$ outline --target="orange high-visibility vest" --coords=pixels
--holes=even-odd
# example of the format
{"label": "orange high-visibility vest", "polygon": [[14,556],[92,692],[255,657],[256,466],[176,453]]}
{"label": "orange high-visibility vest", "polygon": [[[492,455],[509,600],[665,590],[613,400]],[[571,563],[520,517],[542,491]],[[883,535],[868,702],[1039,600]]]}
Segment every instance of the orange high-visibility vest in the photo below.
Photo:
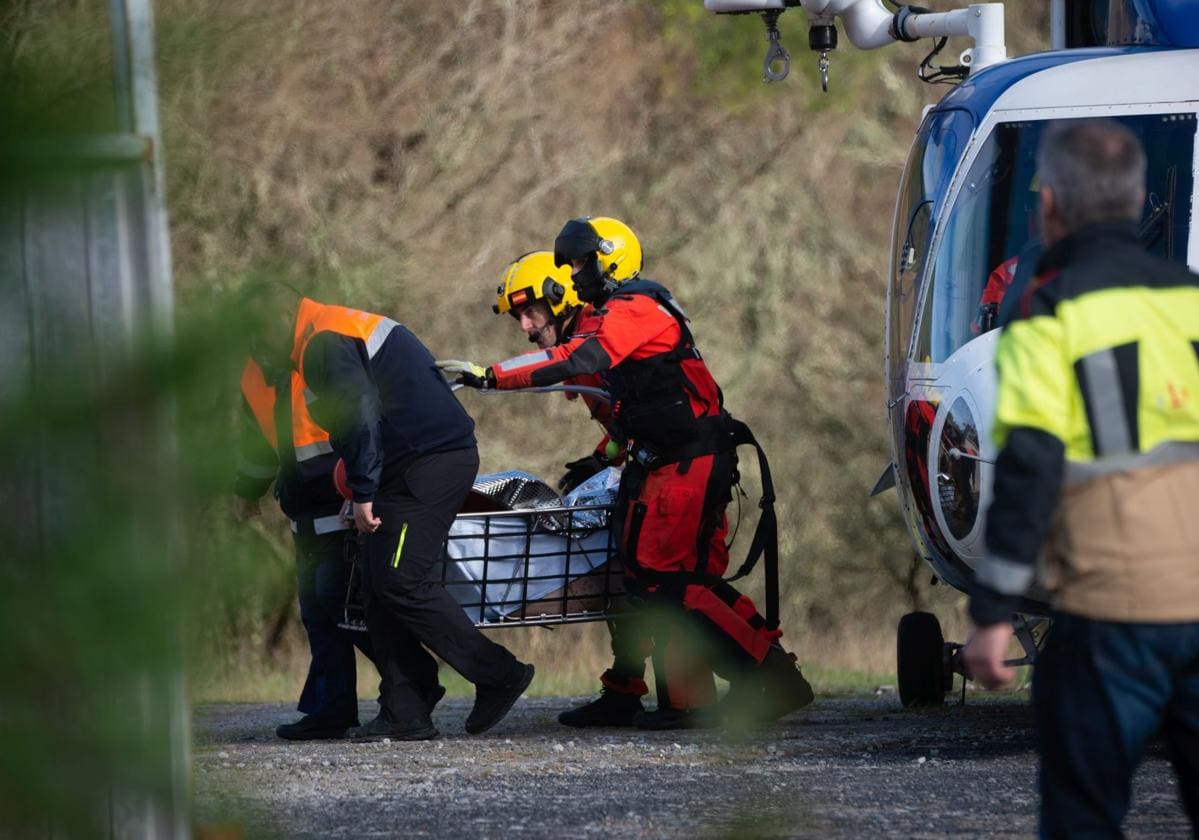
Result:
{"label": "orange high-visibility vest", "polygon": [[[290,378],[292,430],[292,439],[296,461],[300,463],[333,452],[328,433],[314,422],[308,411],[307,404],[310,394],[299,372],[292,370]],[[247,361],[241,380],[241,390],[261,430],[272,447],[278,449],[279,439],[274,416],[277,389],[267,383],[261,367],[252,359]]]}
{"label": "orange high-visibility vest", "polygon": [[308,343],[317,332],[327,331],[359,339],[364,342],[368,359],[374,357],[390,333],[399,324],[388,317],[340,306],[322,304],[304,297],[298,308],[292,357],[293,365],[303,375],[302,363],[303,355]]}

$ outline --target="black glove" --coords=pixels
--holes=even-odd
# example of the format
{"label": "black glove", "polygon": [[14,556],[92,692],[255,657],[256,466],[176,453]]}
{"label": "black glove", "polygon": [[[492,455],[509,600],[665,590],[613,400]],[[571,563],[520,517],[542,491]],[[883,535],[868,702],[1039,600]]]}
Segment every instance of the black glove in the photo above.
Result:
{"label": "black glove", "polygon": [[487,390],[495,388],[495,379],[492,371],[490,367],[484,369],[482,376],[472,371],[463,372],[457,379],[457,383],[470,388],[481,390]]}
{"label": "black glove", "polygon": [[609,463],[597,453],[593,453],[585,457],[565,464],[566,472],[559,480],[557,485],[559,492],[566,495],[582,483],[607,467]]}
{"label": "black glove", "polygon": [[470,362],[455,360],[439,360],[434,363],[448,378],[456,375],[455,382],[466,387],[482,390],[487,390],[495,387],[495,378],[491,367],[484,368]]}

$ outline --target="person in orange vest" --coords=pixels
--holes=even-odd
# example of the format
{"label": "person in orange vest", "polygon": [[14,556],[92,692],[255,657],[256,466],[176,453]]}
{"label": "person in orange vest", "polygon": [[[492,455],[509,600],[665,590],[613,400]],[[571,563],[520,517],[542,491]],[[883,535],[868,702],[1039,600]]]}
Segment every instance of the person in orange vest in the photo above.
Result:
{"label": "person in orange vest", "polygon": [[700,638],[706,642],[700,655],[730,680],[730,692],[722,703],[723,718],[771,720],[812,701],[812,690],[778,640],[775,522],[772,505],[766,505],[745,572],[763,552],[767,558],[768,617],[764,619],[750,600],[723,579],[729,561],[725,510],[737,477],[736,446],[749,443],[758,449],[766,497],[774,499],[764,455],[747,427],[724,411],[722,394],[695,345],[685,315],[664,286],[639,278],[642,249],[631,228],[614,218],[570,219],[555,240],[555,263],[571,266],[575,292],[596,312],[595,329],[574,334],[567,342],[486,367],[460,362],[438,363],[466,387],[510,389],[547,385],[580,376],[599,375],[613,399],[613,423],[630,456],[622,477],[615,527],[620,532],[621,556],[638,592],[668,620],[659,624],[659,643],[665,645],[665,665],[672,705],[638,715],[637,726],[653,730],[701,725],[711,719],[685,695]]}
{"label": "person in orange vest", "polygon": [[263,284],[260,294],[250,297],[257,328],[252,338],[256,357],[277,367],[296,370],[306,384],[305,398],[310,417],[328,433],[332,450],[344,460],[354,523],[360,534],[363,589],[368,628],[383,683],[381,716],[348,734],[357,739],[425,740],[438,735],[429,713],[442,691],[431,650],[476,686],[476,700],[464,726],[473,735],[498,724],[531,682],[535,670],[480,633],[433,573],[445,538],[475,479],[479,462],[473,423],[440,374],[430,353],[409,329],[384,316],[304,299],[280,284]]}
{"label": "person in orange vest", "polygon": [[297,586],[301,617],[312,657],[297,709],[304,715],[299,721],[278,726],[275,734],[290,741],[341,738],[349,728],[358,726],[355,645],[371,660],[374,655],[367,634],[340,628],[348,582],[345,552],[351,529],[339,516],[342,503],[331,478],[336,459],[326,433],[311,420],[304,400],[305,384],[295,370],[270,368],[268,373],[254,359],[248,359],[241,378],[244,413],[241,453],[234,490],[234,514],[241,522],[258,513],[258,502],[274,484],[274,495],[291,524],[296,560]]}

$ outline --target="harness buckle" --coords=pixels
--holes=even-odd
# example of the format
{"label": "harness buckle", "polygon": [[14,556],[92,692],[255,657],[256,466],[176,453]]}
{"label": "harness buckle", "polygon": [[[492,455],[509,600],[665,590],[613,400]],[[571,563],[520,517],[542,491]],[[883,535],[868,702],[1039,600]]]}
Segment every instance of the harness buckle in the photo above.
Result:
{"label": "harness buckle", "polygon": [[632,454],[637,463],[647,470],[652,472],[664,464],[664,459],[660,454],[639,443],[632,449]]}

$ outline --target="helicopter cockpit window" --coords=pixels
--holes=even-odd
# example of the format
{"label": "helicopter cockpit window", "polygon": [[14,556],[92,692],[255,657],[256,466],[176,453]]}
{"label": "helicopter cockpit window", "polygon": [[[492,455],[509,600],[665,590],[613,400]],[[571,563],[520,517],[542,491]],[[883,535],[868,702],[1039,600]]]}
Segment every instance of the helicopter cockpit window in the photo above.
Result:
{"label": "helicopter cockpit window", "polygon": [[[940,363],[969,341],[1006,322],[1015,312],[1019,294],[1031,279],[1042,250],[1038,229],[1036,150],[1045,121],[1000,123],[986,140],[945,219],[945,230],[933,259],[932,281],[917,342],[917,359]],[[1194,113],[1141,115],[1119,119],[1143,141],[1148,159],[1146,207],[1140,229],[1141,240],[1150,251],[1185,263],[1189,234],[1196,121]]]}
{"label": "helicopter cockpit window", "polygon": [[919,133],[910,155],[901,187],[894,232],[891,280],[891,356],[897,363],[906,358],[930,240],[934,227],[934,212],[957,162],[963,140],[968,137],[972,128],[971,118],[966,112],[954,110],[931,114]]}

